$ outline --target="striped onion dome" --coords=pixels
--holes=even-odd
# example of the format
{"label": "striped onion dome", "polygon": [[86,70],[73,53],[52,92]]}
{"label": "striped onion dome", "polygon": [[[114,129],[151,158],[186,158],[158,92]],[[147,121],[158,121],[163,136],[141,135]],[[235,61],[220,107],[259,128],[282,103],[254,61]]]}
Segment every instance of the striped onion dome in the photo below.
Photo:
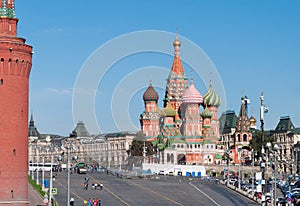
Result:
{"label": "striped onion dome", "polygon": [[216,94],[212,86],[212,81],[210,81],[210,85],[208,90],[206,94],[203,97],[203,103],[201,104],[208,106],[212,106],[219,107],[221,105],[221,101],[220,97]]}
{"label": "striped onion dome", "polygon": [[177,113],[175,109],[169,104],[171,103],[168,103],[166,107],[162,110],[163,116],[171,117],[175,117]]}
{"label": "striped onion dome", "polygon": [[157,102],[159,97],[157,92],[155,90],[152,85],[152,83],[150,80],[150,84],[149,86],[143,95],[143,100],[146,101],[155,101]]}
{"label": "striped onion dome", "polygon": [[201,114],[201,117],[204,118],[211,118],[212,116],[212,114],[206,106],[205,109]]}
{"label": "striped onion dome", "polygon": [[202,96],[195,87],[193,81],[191,80],[190,86],[186,89],[185,90],[182,99],[183,97],[183,103],[195,103],[200,104],[204,101],[203,100]]}

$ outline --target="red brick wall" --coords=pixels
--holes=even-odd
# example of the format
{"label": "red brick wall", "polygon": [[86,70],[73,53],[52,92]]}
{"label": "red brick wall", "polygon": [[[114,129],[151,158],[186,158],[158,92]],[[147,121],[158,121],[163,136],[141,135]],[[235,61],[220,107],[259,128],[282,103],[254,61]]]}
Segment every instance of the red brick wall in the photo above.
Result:
{"label": "red brick wall", "polygon": [[[25,44],[25,40],[21,38],[9,38],[5,35],[12,35],[16,34],[16,30],[6,33],[7,25],[11,19],[0,19],[0,148],[0,205],[4,202],[11,203],[9,205],[28,205],[28,120],[28,80],[32,63],[32,47]],[[15,19],[15,27],[11,28],[16,28],[17,21]]]}

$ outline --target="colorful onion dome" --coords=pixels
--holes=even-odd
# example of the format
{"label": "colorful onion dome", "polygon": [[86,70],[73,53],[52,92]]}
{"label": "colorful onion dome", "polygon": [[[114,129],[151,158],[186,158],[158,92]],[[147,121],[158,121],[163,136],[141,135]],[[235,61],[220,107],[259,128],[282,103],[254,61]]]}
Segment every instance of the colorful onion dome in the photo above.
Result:
{"label": "colorful onion dome", "polygon": [[169,102],[168,102],[167,106],[162,110],[163,116],[171,117],[175,117],[177,113],[175,109],[171,106]]}
{"label": "colorful onion dome", "polygon": [[211,118],[212,116],[212,114],[206,106],[205,109],[201,114],[201,117],[204,118]]}
{"label": "colorful onion dome", "polygon": [[210,85],[208,90],[206,94],[203,97],[203,105],[209,106],[213,106],[218,107],[221,105],[221,101],[220,97],[216,94],[212,86],[212,81],[210,81]]}
{"label": "colorful onion dome", "polygon": [[155,101],[157,102],[159,97],[157,92],[155,90],[152,85],[152,83],[151,81],[149,86],[143,95],[143,100],[146,101]]}
{"label": "colorful onion dome", "polygon": [[185,90],[183,94],[183,103],[195,103],[200,104],[204,101],[203,100],[202,96],[195,87],[193,81],[191,80],[190,86],[186,89]]}

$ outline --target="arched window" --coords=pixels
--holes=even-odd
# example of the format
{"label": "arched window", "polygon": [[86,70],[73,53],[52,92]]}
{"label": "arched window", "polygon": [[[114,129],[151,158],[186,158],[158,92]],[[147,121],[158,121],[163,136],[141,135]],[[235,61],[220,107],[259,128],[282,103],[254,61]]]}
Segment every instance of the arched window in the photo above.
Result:
{"label": "arched window", "polygon": [[0,86],[3,85],[3,79],[1,79],[0,82]]}
{"label": "arched window", "polygon": [[167,162],[170,162],[170,154],[168,152],[167,157]]}
{"label": "arched window", "polygon": [[241,141],[240,134],[238,134],[237,137],[238,138],[237,141],[240,142]]}
{"label": "arched window", "polygon": [[243,137],[243,141],[246,142],[247,140],[247,134],[244,134]]}

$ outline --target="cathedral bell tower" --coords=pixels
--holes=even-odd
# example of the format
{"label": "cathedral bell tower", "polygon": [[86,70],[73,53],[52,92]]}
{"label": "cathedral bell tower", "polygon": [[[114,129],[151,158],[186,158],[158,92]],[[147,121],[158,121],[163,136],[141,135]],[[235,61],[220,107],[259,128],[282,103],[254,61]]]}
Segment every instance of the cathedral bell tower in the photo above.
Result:
{"label": "cathedral bell tower", "polygon": [[32,47],[24,43],[25,39],[17,37],[17,26],[18,20],[15,15],[14,8],[14,0],[0,0],[0,88],[0,143],[1,147],[0,154],[0,160],[1,164],[0,171],[0,205],[19,205],[17,206],[29,205],[28,198],[28,92],[29,76],[32,64]]}

